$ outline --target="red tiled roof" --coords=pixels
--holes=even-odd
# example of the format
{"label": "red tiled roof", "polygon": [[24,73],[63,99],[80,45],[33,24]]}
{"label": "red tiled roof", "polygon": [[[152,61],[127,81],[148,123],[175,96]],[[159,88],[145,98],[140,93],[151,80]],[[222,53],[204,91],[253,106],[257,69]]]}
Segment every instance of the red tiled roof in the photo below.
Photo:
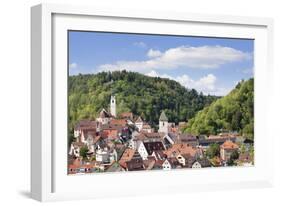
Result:
{"label": "red tiled roof", "polygon": [[119,161],[119,163],[122,167],[126,167],[126,162],[131,160],[133,157],[135,153],[135,150],[133,149],[127,148],[124,152],[122,156]]}
{"label": "red tiled roof", "polygon": [[93,144],[97,143],[100,139],[102,137],[100,136],[96,136],[93,141]]}
{"label": "red tiled roof", "polygon": [[127,124],[127,120],[125,119],[113,119],[110,121],[110,125],[117,125],[124,126],[124,128]]}
{"label": "red tiled roof", "polygon": [[224,142],[221,146],[222,149],[238,149],[239,148],[238,145],[229,140],[228,140]]}
{"label": "red tiled roof", "polygon": [[94,138],[96,135],[96,128],[82,128],[82,129],[81,131],[86,138],[88,135],[92,135]]}
{"label": "red tiled roof", "polygon": [[171,147],[165,151],[164,152],[168,157],[173,156],[177,156],[179,154],[188,154],[192,156],[195,156],[196,152],[196,149],[191,146],[188,144],[180,143],[182,144],[173,144],[172,147]]}
{"label": "red tiled roof", "polygon": [[81,168],[77,165],[72,164],[68,165],[68,169],[76,169]]}
{"label": "red tiled roof", "polygon": [[85,168],[90,169],[94,167],[94,165],[90,164],[84,164],[79,167],[81,168]]}
{"label": "red tiled roof", "polygon": [[76,124],[75,129],[78,130],[76,129],[89,128],[96,128],[96,123],[97,125],[96,121],[90,120],[81,120]]}
{"label": "red tiled roof", "polygon": [[106,129],[101,132],[101,137],[104,138],[118,138],[118,130],[114,129]]}
{"label": "red tiled roof", "polygon": [[133,113],[131,112],[124,112],[119,115],[119,116],[123,118],[131,118],[129,119],[133,118]]}
{"label": "red tiled roof", "polygon": [[171,165],[176,166],[180,164],[177,159],[178,158],[172,157],[171,158],[167,158],[167,160]]}
{"label": "red tiled roof", "polygon": [[179,134],[178,136],[179,140],[184,141],[182,142],[187,141],[196,141],[197,140],[196,136],[189,134]]}
{"label": "red tiled roof", "polygon": [[251,162],[253,159],[249,153],[243,153],[239,155],[239,161],[247,162]]}
{"label": "red tiled roof", "polygon": [[126,168],[129,170],[127,171],[140,170],[144,170],[144,164],[142,159],[140,158],[136,159],[131,159],[131,160],[126,162]]}
{"label": "red tiled roof", "polygon": [[160,141],[155,141],[151,142],[143,142],[143,144],[148,154],[150,155],[154,152],[152,151],[160,151],[165,150],[165,148],[162,142]]}

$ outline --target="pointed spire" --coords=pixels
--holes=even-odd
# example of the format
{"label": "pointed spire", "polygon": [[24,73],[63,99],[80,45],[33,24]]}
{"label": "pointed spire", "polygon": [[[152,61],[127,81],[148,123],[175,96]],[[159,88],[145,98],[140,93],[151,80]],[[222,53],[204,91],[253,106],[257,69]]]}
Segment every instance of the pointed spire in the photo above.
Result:
{"label": "pointed spire", "polygon": [[164,111],[165,110],[163,110],[160,116],[159,121],[168,121],[168,119]]}

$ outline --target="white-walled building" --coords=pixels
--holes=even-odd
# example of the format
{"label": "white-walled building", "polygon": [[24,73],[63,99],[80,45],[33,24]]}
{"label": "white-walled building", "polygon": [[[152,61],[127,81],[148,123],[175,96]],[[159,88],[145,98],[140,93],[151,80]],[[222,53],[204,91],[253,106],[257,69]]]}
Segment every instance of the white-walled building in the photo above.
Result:
{"label": "white-walled building", "polygon": [[145,123],[146,124],[143,124],[141,131],[142,132],[152,133],[153,131],[153,130],[149,124]]}
{"label": "white-walled building", "polygon": [[74,137],[77,138],[79,137],[84,129],[96,129],[97,127],[97,122],[92,120],[82,120],[78,122],[74,128]]}
{"label": "white-walled building", "polygon": [[78,142],[72,142],[70,147],[69,154],[70,155],[74,155],[75,157],[79,157],[80,155],[80,150],[84,145],[85,147],[84,143]]}
{"label": "white-walled building", "polygon": [[176,158],[168,158],[163,162],[162,167],[162,169],[165,170],[170,170],[176,168],[180,168],[180,165]]}
{"label": "white-walled building", "polygon": [[103,108],[99,115],[100,116],[96,119],[97,121],[98,122],[102,124],[102,125],[107,124],[109,123],[112,117],[107,111]]}
{"label": "white-walled building", "polygon": [[140,115],[135,122],[135,125],[138,129],[138,131],[141,131],[143,127],[144,123]]}
{"label": "white-walled building", "polygon": [[232,142],[233,141],[228,140],[224,142],[220,147],[220,155],[222,160],[227,161],[230,159],[231,155],[234,151],[238,151],[239,147],[237,144]]}
{"label": "white-walled building", "polygon": [[108,149],[107,147],[103,148],[99,147],[96,152],[96,161],[103,164],[108,164],[114,162],[112,161],[117,161],[117,153],[115,149]]}
{"label": "white-walled building", "polygon": [[147,160],[148,156],[151,156],[154,151],[161,151],[165,150],[165,148],[162,142],[160,141],[151,141],[147,142],[141,142],[138,148],[138,151],[143,160]]}
{"label": "white-walled building", "polygon": [[88,145],[92,144],[92,142],[94,138],[96,135],[96,129],[83,129],[80,134],[80,137],[78,138],[78,142],[80,142],[84,143]]}
{"label": "white-walled building", "polygon": [[138,148],[138,151],[143,160],[147,160],[148,154],[149,156],[148,152],[145,147],[143,142],[141,142]]}
{"label": "white-walled building", "polygon": [[197,161],[196,161],[192,164],[192,168],[202,168],[201,164]]}
{"label": "white-walled building", "polygon": [[162,166],[163,170],[171,170],[172,169],[172,165],[171,164],[168,160],[167,158],[163,163]]}

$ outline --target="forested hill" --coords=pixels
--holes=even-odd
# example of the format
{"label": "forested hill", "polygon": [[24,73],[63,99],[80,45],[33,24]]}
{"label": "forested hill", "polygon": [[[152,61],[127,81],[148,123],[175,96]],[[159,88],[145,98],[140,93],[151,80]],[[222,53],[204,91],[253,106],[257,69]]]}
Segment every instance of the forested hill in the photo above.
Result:
{"label": "forested hill", "polygon": [[254,79],[249,79],[249,80],[238,83],[235,89],[234,89],[226,96],[213,102],[212,104],[196,114],[196,116],[189,121],[185,132],[195,134],[215,134],[224,129],[238,132],[242,135],[250,139],[253,139],[254,133]]}
{"label": "forested hill", "polygon": [[103,72],[96,74],[69,76],[69,114],[70,126],[73,126],[77,120],[88,118],[94,119],[98,115],[102,108],[108,109],[111,95],[112,93],[116,96],[117,108],[117,113],[128,111],[132,112],[137,115],[141,115],[143,118],[154,126],[158,125],[158,119],[162,110],[165,110],[167,116],[170,122],[174,122],[185,121],[193,117],[198,112],[218,98],[214,96],[206,96],[193,89],[189,90],[182,86],[177,82],[172,80],[156,77],[149,77],[135,72],[119,71],[112,72]]}

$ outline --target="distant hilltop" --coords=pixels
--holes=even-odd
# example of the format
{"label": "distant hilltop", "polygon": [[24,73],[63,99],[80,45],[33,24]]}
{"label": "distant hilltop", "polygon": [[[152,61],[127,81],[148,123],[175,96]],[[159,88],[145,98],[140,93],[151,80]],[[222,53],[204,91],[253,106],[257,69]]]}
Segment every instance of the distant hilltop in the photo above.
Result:
{"label": "distant hilltop", "polygon": [[77,120],[86,119],[95,119],[99,114],[102,108],[110,110],[109,106],[110,99],[112,95],[116,98],[118,102],[115,113],[131,112],[142,117],[146,121],[150,123],[153,127],[157,128],[161,111],[165,111],[165,113],[171,122],[177,123],[183,121],[187,121],[195,116],[195,114],[206,106],[210,105],[213,101],[219,98],[219,97],[208,95],[204,95],[198,92],[194,89],[188,89],[184,87],[177,82],[169,79],[157,77],[149,77],[139,73],[134,72],[130,72],[123,70],[125,71],[103,72],[96,74],[88,74],[73,76],[69,76],[69,119],[70,127],[73,127]]}
{"label": "distant hilltop", "polygon": [[194,134],[217,134],[223,130],[232,131],[236,131],[241,135],[252,140],[254,139],[254,79],[252,78],[246,81],[240,81],[232,91],[226,96],[213,102],[211,105],[206,107],[201,111],[196,114],[194,118],[191,118],[185,131],[186,132]]}

